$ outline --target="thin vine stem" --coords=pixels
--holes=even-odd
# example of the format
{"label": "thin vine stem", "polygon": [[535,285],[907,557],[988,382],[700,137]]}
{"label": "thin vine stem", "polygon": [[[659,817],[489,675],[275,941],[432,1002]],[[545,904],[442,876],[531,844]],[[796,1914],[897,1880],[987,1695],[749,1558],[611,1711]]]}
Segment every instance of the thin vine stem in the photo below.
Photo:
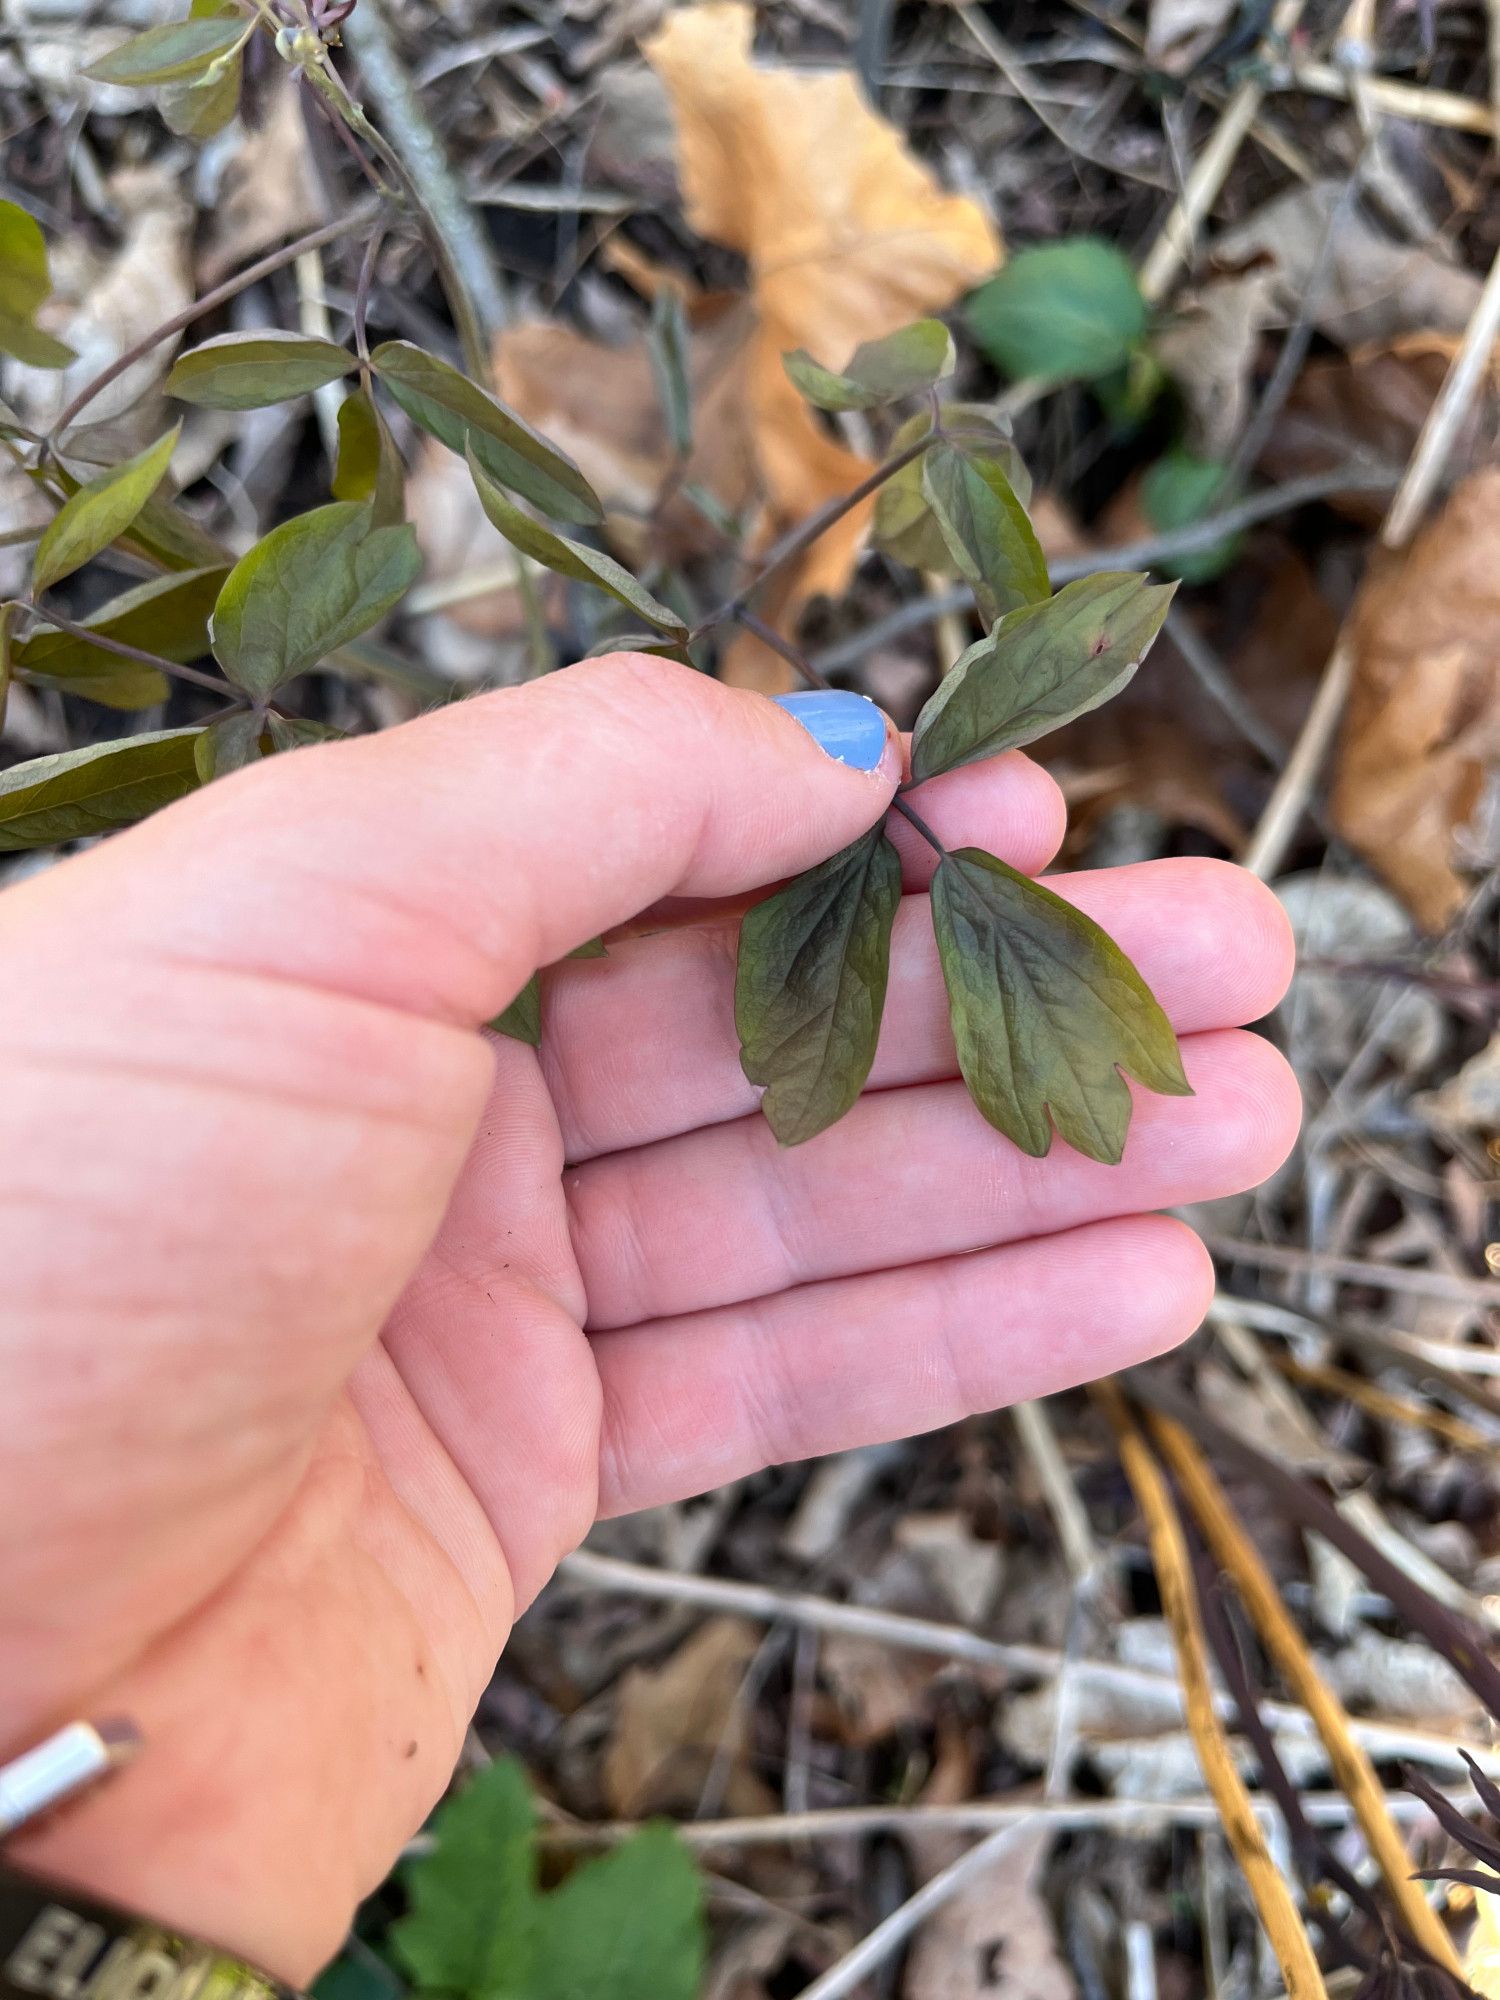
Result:
{"label": "thin vine stem", "polygon": [[770,549],[754,578],[700,623],[692,636],[697,637],[719,624],[739,619],[748,601],[780,567],[805,551],[830,528],[945,436],[936,426],[921,437],[883,462],[853,488],[833,499],[787,531]]}
{"label": "thin vine stem", "polygon": [[789,664],[813,686],[825,690],[831,690],[833,684],[815,668],[808,657],[756,613],[742,606],[734,614],[736,621]]}
{"label": "thin vine stem", "polygon": [[[165,658],[112,637],[68,618],[48,607],[26,599],[19,601],[22,608],[34,619],[107,652],[153,668],[168,676],[232,697],[239,697],[240,691],[224,678]],[[18,662],[18,670],[24,678],[27,674],[26,663]]]}
{"label": "thin vine stem", "polygon": [[891,808],[904,817],[942,859],[948,858],[949,851],[936,833],[898,791],[891,801]]}
{"label": "thin vine stem", "polygon": [[263,278],[332,241],[369,218],[369,211],[361,209],[351,215],[319,227],[264,257],[204,295],[143,336],[86,383],[51,426],[44,442],[51,445],[74,423],[82,410],[110,385],[160,343],[226,303]]}

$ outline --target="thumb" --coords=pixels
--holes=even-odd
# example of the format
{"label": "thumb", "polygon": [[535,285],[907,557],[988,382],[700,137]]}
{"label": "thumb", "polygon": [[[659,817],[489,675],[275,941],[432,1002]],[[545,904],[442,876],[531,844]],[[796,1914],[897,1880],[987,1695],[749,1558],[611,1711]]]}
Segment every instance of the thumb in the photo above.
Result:
{"label": "thumb", "polygon": [[477,1024],[508,1002],[534,970],[669,895],[712,897],[741,893],[822,860],[872,825],[888,804],[901,774],[900,744],[880,711],[856,694],[822,691],[774,702],[668,661],[628,654],[579,664],[521,687],[458,702],[379,736],[297,751],[215,784],[51,876],[50,915],[117,931],[170,953],[330,988],[415,1011]]}

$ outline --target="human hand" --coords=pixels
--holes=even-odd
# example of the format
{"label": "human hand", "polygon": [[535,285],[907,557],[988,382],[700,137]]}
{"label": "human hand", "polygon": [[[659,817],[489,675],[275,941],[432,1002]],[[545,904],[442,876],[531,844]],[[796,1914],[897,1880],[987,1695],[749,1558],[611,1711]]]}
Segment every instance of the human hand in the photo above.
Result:
{"label": "human hand", "polygon": [[[1280,908],[1251,877],[1212,861],[1161,861],[1060,883],[1137,961],[1181,1034],[1195,1098],[1140,1097],[1123,1167],[1099,1167],[1063,1147],[1032,1161],[986,1126],[957,1077],[929,921],[901,912],[873,1089],[844,1121],[797,1152],[779,1152],[738,1066],[731,1010],[735,924],[721,918],[635,937],[551,975],[542,1052],[477,1032],[541,964],[669,899],[735,897],[822,859],[875,821],[900,776],[893,738],[873,773],[842,767],[773,704],[660,661],[622,656],[451,707],[383,735],[271,759],[0,897],[0,1267],[6,1274],[0,1498],[0,1758],[74,1714],[129,1713],[149,1741],[139,1764],[12,1848],[19,1859],[303,1979],[336,1947],[350,1914],[439,1795],[512,1619],[596,1518],[696,1492],[767,1464],[921,1430],[1138,1362],[1194,1329],[1212,1286],[1208,1257],[1185,1227],[1145,1211],[1251,1186],[1280,1163],[1297,1125],[1296,1087],[1267,1042],[1232,1030],[1279,999],[1291,958]],[[1057,850],[1064,808],[1052,780],[1015,752],[931,782],[922,809],[937,831],[1037,871]],[[898,825],[908,894],[922,895],[931,856]]]}

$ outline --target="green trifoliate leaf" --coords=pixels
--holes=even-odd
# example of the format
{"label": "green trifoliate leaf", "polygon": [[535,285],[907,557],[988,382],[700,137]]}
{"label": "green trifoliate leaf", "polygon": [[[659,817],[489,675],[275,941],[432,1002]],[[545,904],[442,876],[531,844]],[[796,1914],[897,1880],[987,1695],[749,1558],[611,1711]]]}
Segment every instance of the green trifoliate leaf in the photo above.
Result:
{"label": "green trifoliate leaf", "polygon": [[354,354],[331,341],[282,330],[222,334],[178,356],[165,381],[166,393],[193,405],[224,410],[244,410],[272,405],[312,391],[349,373],[356,365]]}
{"label": "green trifoliate leaf", "polygon": [[420,1990],[457,1996],[494,1996],[494,2000],[517,2000],[528,1991],[535,1958],[538,1896],[533,1842],[536,1814],[524,1772],[514,1758],[501,1758],[484,1769],[439,1808],[433,1822],[434,1848],[405,1871],[411,1911],[392,1926],[391,1944]]}
{"label": "green trifoliate leaf", "polygon": [[0,771],[0,852],[41,847],[100,834],[136,821],[195,788],[197,779],[193,753],[198,730],[185,729],[147,734],[32,760]]}
{"label": "green trifoliate leaf", "polygon": [[1073,582],[1045,602],[1015,610],[962,656],[921,711],[913,733],[911,759],[914,783],[1028,743],[1108,700],[1130,680],[1159,631],[1176,587],[1154,586],[1138,573],[1101,573]]}
{"label": "green trifoliate leaf", "polygon": [[[174,663],[194,660],[209,652],[208,619],[227,572],[227,565],[154,578],[115,597],[83,621],[88,633],[150,651]],[[29,680],[120,708],[144,707],[166,698],[167,682],[157,669],[128,660],[81,635],[42,625],[36,626],[17,650],[16,663]]]}
{"label": "green trifoliate leaf", "polygon": [[665,287],[658,294],[653,307],[649,339],[649,355],[673,451],[683,458],[691,451],[693,439],[693,416],[687,328],[681,298]]}
{"label": "green trifoliate leaf", "polygon": [[954,344],[945,325],[927,318],[859,347],[843,371],[826,368],[801,349],[783,355],[783,367],[799,393],[816,407],[831,412],[869,410],[927,390],[952,373],[955,362]]}
{"label": "green trifoliate leaf", "polygon": [[785,1145],[802,1143],[841,1118],[859,1096],[874,1057],[887,984],[891,931],[902,888],[897,853],[879,826],[752,909],[741,923],[734,1011],[744,1073],[752,1083],[766,1087],[761,1106],[778,1140]]}
{"label": "green trifoliate leaf", "polygon": [[[1227,468],[1222,462],[1204,459],[1180,448],[1169,451],[1148,468],[1141,481],[1140,498],[1143,513],[1153,530],[1164,532],[1194,524],[1228,501],[1224,491]],[[1190,584],[1209,582],[1234,561],[1243,545],[1243,535],[1230,535],[1202,550],[1164,562],[1160,567]]]}
{"label": "green trifoliate leaf", "polygon": [[1045,559],[1025,510],[997,458],[973,456],[939,442],[922,459],[922,491],[958,571],[971,586],[981,616],[987,625],[1017,607],[1044,600],[1051,591]]}
{"label": "green trifoliate leaf", "polygon": [[512,1002],[487,1024],[492,1030],[535,1047],[541,1044],[541,986],[539,973],[534,973]]}
{"label": "green trifoliate leaf", "polygon": [[187,82],[202,76],[216,61],[238,47],[246,39],[251,26],[243,17],[196,17],[152,28],[123,42],[83,70],[83,75],[95,81],[126,86]]}
{"label": "green trifoliate leaf", "polygon": [[200,782],[205,784],[259,761],[264,753],[263,737],[267,734],[263,718],[247,710],[221,717],[201,732],[195,745],[195,766]]}
{"label": "green trifoliate leaf", "polygon": [[398,524],[404,517],[404,467],[390,431],[369,393],[361,387],[345,397],[338,410],[338,453],[331,489],[336,500],[370,501],[376,526]]}
{"label": "green trifoliate leaf", "polygon": [[608,555],[556,533],[525,513],[490,478],[479,461],[472,433],[465,451],[470,471],[485,515],[510,544],[557,574],[599,587],[679,645],[686,642],[688,630],[678,615],[659,601]]}
{"label": "green trifoliate leaf", "polygon": [[536,505],[549,516],[577,524],[594,525],[603,520],[603,510],[591,487],[570,459],[529,427],[522,419],[444,361],[405,341],[392,341],[377,347],[370,359],[380,380],[413,421],[455,452],[463,454],[466,436],[472,436],[475,456],[492,479]]}
{"label": "green trifoliate leaf", "polygon": [[1093,1160],[1113,1165],[1123,1154],[1132,1101],[1121,1071],[1163,1095],[1191,1095],[1171,1026],[1137,970],[1101,928],[1064,900],[987,853],[972,848],[953,852],[940,862],[932,883],[931,905],[960,1067],[971,1095],[987,1120],[1030,1156],[1047,1154],[1054,1126],[1063,1139]]}
{"label": "green trifoliate leaf", "polygon": [[1011,377],[1066,381],[1093,381],[1125,366],[1147,327],[1148,309],[1129,260],[1113,246],[1099,239],[1083,237],[1018,251],[999,272],[971,295],[966,312],[975,340]]}
{"label": "green trifoliate leaf", "polygon": [[674,2000],[696,2000],[702,1989],[707,1944],[702,1882],[690,1851],[672,1826],[659,1824],[647,1827],[606,1854],[582,1863],[554,1892],[540,1899],[535,1958],[528,1985],[509,1989],[531,2000]]}
{"label": "green trifoliate leaf", "polygon": [[52,291],[48,256],[42,230],[28,212],[12,201],[0,199],[0,350],[33,367],[62,368],[75,358],[73,350],[35,326],[35,315]]}
{"label": "green trifoliate leaf", "polygon": [[[882,484],[876,499],[871,540],[880,550],[916,569],[954,575],[958,570],[924,492],[922,460],[918,457]],[[944,407],[943,421],[956,446],[972,458],[994,459],[1023,507],[1030,500],[1031,478],[1018,452],[986,406],[951,404]],[[921,410],[905,421],[892,440],[892,454],[905,450],[932,429],[931,411]]]}
{"label": "green trifoliate leaf", "polygon": [[69,497],[40,537],[35,554],[33,588],[38,594],[69,575],[124,534],[136,520],[166,474],[180,431],[180,424],[142,452],[88,480]]}
{"label": "green trifoliate leaf", "polygon": [[270,532],[235,565],[221,590],[212,618],[212,648],[227,676],[246,692],[263,697],[379,622],[414,582],[421,568],[421,555],[410,525],[374,527],[368,504],[336,502],[290,520]]}

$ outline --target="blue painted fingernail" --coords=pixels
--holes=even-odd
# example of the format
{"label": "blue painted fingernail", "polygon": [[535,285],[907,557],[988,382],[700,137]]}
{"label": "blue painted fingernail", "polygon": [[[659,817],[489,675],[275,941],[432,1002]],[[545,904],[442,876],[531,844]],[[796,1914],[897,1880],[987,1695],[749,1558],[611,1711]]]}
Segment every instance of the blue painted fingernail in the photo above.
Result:
{"label": "blue painted fingernail", "polygon": [[831,758],[851,768],[867,772],[875,770],[882,760],[887,740],[887,725],[882,711],[869,699],[852,691],[819,689],[774,697],[775,704],[797,720]]}

